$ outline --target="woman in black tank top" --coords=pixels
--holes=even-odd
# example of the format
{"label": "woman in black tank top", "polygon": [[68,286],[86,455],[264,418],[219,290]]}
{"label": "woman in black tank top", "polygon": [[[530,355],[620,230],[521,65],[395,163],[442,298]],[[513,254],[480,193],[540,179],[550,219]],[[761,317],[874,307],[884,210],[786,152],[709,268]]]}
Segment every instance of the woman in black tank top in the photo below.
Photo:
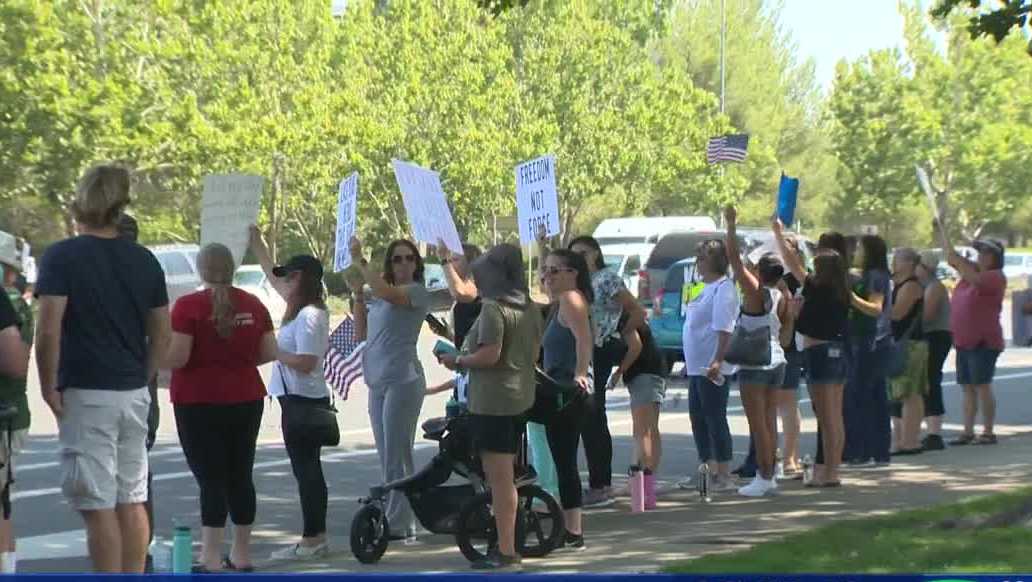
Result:
{"label": "woman in black tank top", "polygon": [[[906,341],[907,359],[906,367],[901,375],[890,379],[890,393],[901,405],[901,418],[893,418],[894,455],[908,455],[919,454],[923,450],[919,441],[921,424],[924,413],[924,396],[928,390],[928,377],[927,372],[928,348],[922,334],[924,289],[916,277],[916,268],[920,260],[918,253],[912,248],[900,248],[893,255],[893,277],[894,285],[891,318],[892,333],[897,345]],[[896,412],[900,412],[900,407],[896,406]]]}

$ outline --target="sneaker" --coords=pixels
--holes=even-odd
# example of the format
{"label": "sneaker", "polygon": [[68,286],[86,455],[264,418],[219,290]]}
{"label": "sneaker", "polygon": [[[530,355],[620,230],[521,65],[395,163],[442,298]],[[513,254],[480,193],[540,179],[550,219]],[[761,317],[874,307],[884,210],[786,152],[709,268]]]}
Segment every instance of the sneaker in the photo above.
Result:
{"label": "sneaker", "polygon": [[612,497],[609,491],[605,488],[598,489],[590,489],[585,493],[582,504],[583,508],[596,508],[609,506],[614,504],[615,501]]}
{"label": "sneaker", "polygon": [[961,434],[960,436],[953,440],[948,443],[952,446],[960,446],[969,445],[973,443],[976,438],[974,434]]}
{"label": "sneaker", "polygon": [[739,495],[750,497],[762,497],[769,494],[773,494],[777,488],[776,483],[773,479],[769,480],[757,476],[747,485],[738,489]]}
{"label": "sneaker", "polygon": [[997,444],[998,440],[996,434],[986,433],[981,435],[980,435],[974,443],[978,445],[993,445]]}
{"label": "sneaker", "polygon": [[563,540],[558,549],[567,552],[578,552],[586,550],[586,547],[583,534],[573,534],[567,531]]}
{"label": "sneaker", "polygon": [[522,557],[519,555],[513,556],[509,556],[502,554],[496,550],[492,550],[487,557],[472,563],[470,568],[477,570],[520,569],[522,564]]}
{"label": "sneaker", "polygon": [[329,554],[329,546],[325,542],[317,546],[306,547],[299,544],[295,544],[272,553],[270,559],[280,561],[293,560],[307,560],[325,557]]}
{"label": "sneaker", "polygon": [[931,451],[944,450],[946,447],[944,440],[939,434],[928,434],[922,440],[922,446],[924,450]]}
{"label": "sneaker", "polygon": [[713,479],[711,487],[711,491],[716,492],[724,492],[737,490],[738,488],[733,477],[722,478],[718,476]]}
{"label": "sneaker", "polygon": [[692,476],[686,476],[679,480],[678,480],[676,484],[679,489],[686,490],[691,490],[696,489],[692,482]]}

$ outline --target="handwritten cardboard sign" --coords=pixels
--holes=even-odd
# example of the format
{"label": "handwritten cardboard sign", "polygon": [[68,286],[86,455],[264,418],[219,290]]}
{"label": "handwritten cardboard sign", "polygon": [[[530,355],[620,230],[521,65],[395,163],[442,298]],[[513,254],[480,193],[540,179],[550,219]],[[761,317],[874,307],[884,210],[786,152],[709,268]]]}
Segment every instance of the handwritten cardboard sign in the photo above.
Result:
{"label": "handwritten cardboard sign", "polygon": [[358,186],[358,173],[354,172],[339,183],[337,221],[335,245],[334,266],[334,272],[341,272],[351,266],[350,242],[355,233],[356,225]]}
{"label": "handwritten cardboard sign", "polygon": [[404,161],[392,160],[397,182],[401,191],[406,212],[416,241],[434,245],[441,241],[456,255],[463,255],[461,242],[438,173]]}
{"label": "handwritten cardboard sign", "polygon": [[235,264],[240,265],[248,246],[250,237],[249,227],[257,222],[264,183],[263,178],[259,176],[236,174],[229,175],[209,175],[204,178],[201,215],[201,247],[210,243],[221,243],[231,250]]}

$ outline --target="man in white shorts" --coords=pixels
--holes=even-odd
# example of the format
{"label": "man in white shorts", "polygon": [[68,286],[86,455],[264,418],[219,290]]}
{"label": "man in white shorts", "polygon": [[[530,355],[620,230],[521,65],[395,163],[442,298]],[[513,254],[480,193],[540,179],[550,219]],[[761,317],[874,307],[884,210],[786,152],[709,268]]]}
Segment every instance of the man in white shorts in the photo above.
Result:
{"label": "man in white shorts", "polygon": [[151,401],[147,385],[167,347],[169,337],[168,300],[163,271],[155,257],[143,247],[118,235],[116,224],[129,200],[129,174],[125,169],[101,165],[89,171],[81,181],[72,208],[80,235],[52,245],[42,258],[36,291],[39,298],[37,361],[43,398],[58,419],[62,474],[62,490],[70,505],[85,518],[90,559],[96,572],[143,573],[150,526],[144,505],[147,497],[147,419]]}

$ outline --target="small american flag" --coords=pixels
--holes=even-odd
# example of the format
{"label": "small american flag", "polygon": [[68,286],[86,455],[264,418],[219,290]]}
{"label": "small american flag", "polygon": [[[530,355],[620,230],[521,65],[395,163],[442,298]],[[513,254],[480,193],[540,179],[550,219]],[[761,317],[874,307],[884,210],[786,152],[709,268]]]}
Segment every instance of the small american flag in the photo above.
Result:
{"label": "small american flag", "polygon": [[330,336],[328,350],[324,363],[324,375],[328,384],[342,400],[346,400],[351,386],[354,382],[362,377],[362,354],[366,342],[357,342],[354,319],[349,314]]}
{"label": "small american flag", "polygon": [[732,134],[723,136],[714,137],[709,140],[707,147],[707,163],[712,164],[722,162],[743,162],[746,157],[747,149],[749,138],[749,134]]}

